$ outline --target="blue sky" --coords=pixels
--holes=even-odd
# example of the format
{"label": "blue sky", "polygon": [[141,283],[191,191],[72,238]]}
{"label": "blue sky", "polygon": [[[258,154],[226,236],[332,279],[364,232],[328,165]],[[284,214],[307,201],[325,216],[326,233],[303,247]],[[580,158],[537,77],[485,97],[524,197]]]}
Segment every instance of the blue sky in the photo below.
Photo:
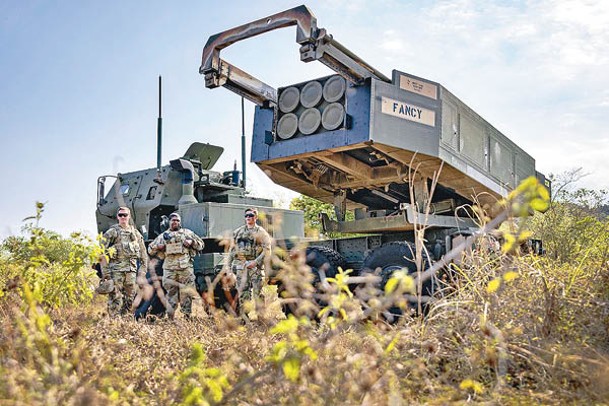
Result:
{"label": "blue sky", "polygon": [[[95,234],[95,187],[97,176],[156,166],[157,77],[163,75],[164,163],[183,154],[193,141],[222,145],[226,152],[214,169],[229,170],[240,155],[240,98],[225,89],[207,90],[198,71],[203,46],[211,34],[302,4],[284,1],[232,1],[228,3],[193,1],[109,1],[50,2],[33,0],[0,2],[0,128],[1,152],[0,238],[19,233],[23,217],[33,214],[35,201],[47,202],[41,226],[61,232],[80,231]],[[604,1],[560,0],[518,1],[462,0],[445,1],[331,0],[306,2],[319,23],[341,43],[388,76],[394,68],[441,83],[536,159],[537,169],[545,174],[558,173],[580,167],[589,175],[580,180],[580,186],[598,189],[609,187],[609,129],[609,10]],[[222,52],[225,59],[275,87],[315,78],[331,72],[321,64],[300,62],[293,26],[235,45]],[[274,198],[285,204],[295,195],[274,185],[251,163],[248,169],[248,182],[254,195]],[[251,134],[253,105],[246,102],[246,134]]]}

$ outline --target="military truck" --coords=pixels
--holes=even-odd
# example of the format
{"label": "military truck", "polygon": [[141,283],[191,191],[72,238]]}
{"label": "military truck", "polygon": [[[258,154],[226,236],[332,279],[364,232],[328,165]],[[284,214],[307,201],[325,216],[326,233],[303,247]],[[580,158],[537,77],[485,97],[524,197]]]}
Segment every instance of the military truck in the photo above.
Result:
{"label": "military truck", "polygon": [[[535,171],[535,160],[439,83],[397,70],[388,77],[364,61],[337,41],[323,28],[317,27],[317,19],[306,6],[300,6],[210,36],[203,50],[200,70],[207,88],[224,87],[255,103],[251,158],[275,183],[335,206],[336,219],[322,216],[324,232],[354,236],[307,242],[307,262],[317,276],[322,268],[329,277],[340,267],[358,272],[372,272],[380,268],[384,280],[396,270],[404,267],[415,271],[415,229],[425,223],[425,250],[420,254],[424,268],[450,250],[455,240],[479,229],[470,208],[472,204],[491,205],[508,194],[523,179],[534,175],[550,189],[550,184],[543,174]],[[167,228],[166,217],[176,210],[182,215],[184,225],[205,239],[206,249],[194,262],[199,292],[205,290],[205,276],[213,278],[221,268],[224,250],[218,238],[243,223],[242,213],[246,207],[255,206],[262,214],[262,224],[280,245],[304,239],[303,212],[274,208],[270,199],[252,197],[246,194],[240,171],[215,172],[211,170],[223,151],[221,147],[195,141],[183,155],[163,167],[160,162],[160,104],[157,167],[99,178],[96,215],[99,233],[114,223],[117,208],[124,205],[132,209],[134,223],[149,242]],[[221,51],[232,44],[273,30],[296,25],[296,41],[300,46],[300,59],[305,62],[317,60],[334,70],[336,74],[274,88],[220,58]],[[347,209],[354,212],[355,220],[346,220]],[[115,177],[113,186],[107,191],[106,182]]]}
{"label": "military truck", "polygon": [[[369,272],[381,267],[384,276],[405,266],[413,270],[415,230],[418,224],[426,224],[425,243],[429,256],[436,260],[450,249],[454,239],[471,233],[479,228],[469,207],[475,203],[481,206],[492,205],[505,196],[527,177],[535,176],[550,189],[550,182],[536,170],[534,159],[439,83],[397,70],[386,76],[346,48],[324,29],[317,26],[317,18],[303,5],[210,36],[204,48],[199,73],[204,75],[206,87],[212,89],[222,86],[255,103],[251,160],[276,183],[297,192],[334,205],[337,220],[323,216],[323,227],[326,232],[355,233],[355,237],[319,241],[310,244],[323,247],[326,261],[334,265],[341,263],[351,270]],[[221,50],[233,44],[273,30],[296,26],[296,41],[300,47],[300,59],[304,62],[319,61],[333,70],[336,74],[274,88],[221,58]],[[355,220],[347,221],[345,215],[347,210],[354,210]]]}

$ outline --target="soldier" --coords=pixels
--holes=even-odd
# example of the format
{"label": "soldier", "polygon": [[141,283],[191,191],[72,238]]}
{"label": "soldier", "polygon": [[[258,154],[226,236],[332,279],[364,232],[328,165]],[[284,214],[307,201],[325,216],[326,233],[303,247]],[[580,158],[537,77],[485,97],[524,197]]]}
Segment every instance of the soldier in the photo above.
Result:
{"label": "soldier", "polygon": [[262,227],[256,224],[257,216],[257,210],[253,208],[249,208],[245,210],[245,225],[238,228],[233,232],[233,239],[226,264],[230,264],[232,272],[236,273],[236,281],[239,298],[239,306],[242,310],[242,306],[245,301],[257,298],[260,294],[264,279],[264,262],[270,260],[271,250],[271,239],[267,231]]}
{"label": "soldier", "polygon": [[167,310],[172,318],[179,300],[182,313],[189,318],[192,312],[192,296],[196,294],[194,268],[194,256],[205,247],[203,240],[192,231],[181,226],[181,216],[177,213],[172,213],[169,217],[169,230],[158,236],[148,247],[148,251],[151,256],[159,254],[164,255],[163,270],[163,285],[167,292],[167,300],[171,308]]}
{"label": "soldier", "polygon": [[138,260],[140,267],[140,273],[145,275],[148,263],[148,258],[145,247],[143,237],[130,221],[130,209],[126,207],[119,207],[117,214],[118,223],[110,227],[103,235],[102,243],[109,252],[109,260],[106,264],[106,256],[99,261],[102,266],[102,282],[104,286],[100,285],[100,292],[106,289],[105,293],[109,293],[108,304],[108,312],[111,317],[131,313],[131,308],[136,292],[136,273],[138,269]]}

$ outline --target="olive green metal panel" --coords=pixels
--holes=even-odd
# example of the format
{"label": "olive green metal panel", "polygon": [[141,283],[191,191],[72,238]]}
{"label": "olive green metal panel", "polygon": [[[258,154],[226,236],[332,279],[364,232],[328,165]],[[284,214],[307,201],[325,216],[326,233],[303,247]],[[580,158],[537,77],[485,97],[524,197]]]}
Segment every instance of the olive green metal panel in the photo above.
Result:
{"label": "olive green metal panel", "polygon": [[[536,173],[535,168],[534,160],[527,154],[522,151],[518,151],[515,155],[515,184],[517,185],[527,178],[534,175],[531,174]],[[550,188],[549,185],[545,185],[547,186],[549,192]]]}
{"label": "olive green metal panel", "polygon": [[515,157],[513,149],[500,139],[499,138],[499,133],[491,132],[492,136],[490,138],[490,173],[500,182],[505,185],[507,185],[511,188],[515,188],[514,175],[514,171]]}
{"label": "olive green metal panel", "polygon": [[473,162],[479,170],[487,170],[487,159],[486,154],[487,142],[487,138],[484,127],[483,122],[465,110],[460,116],[460,145],[459,152],[466,158]]}
{"label": "olive green metal panel", "polygon": [[450,149],[454,151],[459,151],[460,142],[459,137],[460,132],[459,129],[459,118],[458,109],[454,103],[445,99],[442,106],[442,123],[441,142],[442,146]]}
{"label": "olive green metal panel", "polygon": [[[204,202],[180,206],[179,211],[182,217],[183,226],[190,229],[203,238],[220,238],[231,235],[232,231],[244,224],[244,212],[247,207],[256,207],[255,203],[247,205]],[[270,207],[257,207],[259,216],[258,222],[276,239],[282,239],[294,236],[300,237],[304,236],[304,221],[302,212]]]}
{"label": "olive green metal panel", "polygon": [[202,169],[207,170],[211,169],[217,161],[222,154],[224,150],[224,148],[206,143],[193,142],[184,155],[184,158],[200,161]]}

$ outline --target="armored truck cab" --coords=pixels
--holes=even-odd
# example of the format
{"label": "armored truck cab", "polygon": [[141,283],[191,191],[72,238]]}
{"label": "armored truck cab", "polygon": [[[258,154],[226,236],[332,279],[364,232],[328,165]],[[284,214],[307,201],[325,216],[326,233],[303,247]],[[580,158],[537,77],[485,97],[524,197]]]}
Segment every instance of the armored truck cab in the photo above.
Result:
{"label": "armored truck cab", "polygon": [[[216,267],[222,262],[225,249],[220,243],[222,237],[228,237],[233,230],[244,223],[243,216],[246,207],[258,208],[261,224],[275,240],[280,241],[304,236],[303,212],[273,208],[272,200],[248,196],[240,183],[238,170],[218,172],[210,170],[224,151],[222,147],[196,142],[188,148],[183,157],[170,161],[169,165],[110,176],[103,176],[98,179],[98,191],[96,216],[98,232],[103,233],[116,222],[117,207],[124,206],[131,208],[133,223],[141,232],[148,243],[168,228],[168,217],[173,211],[181,214],[183,227],[189,228],[204,240],[205,247],[202,253],[195,258],[195,271],[198,289],[202,289],[204,276],[217,273]],[[107,178],[116,178],[111,187],[106,191]]]}

